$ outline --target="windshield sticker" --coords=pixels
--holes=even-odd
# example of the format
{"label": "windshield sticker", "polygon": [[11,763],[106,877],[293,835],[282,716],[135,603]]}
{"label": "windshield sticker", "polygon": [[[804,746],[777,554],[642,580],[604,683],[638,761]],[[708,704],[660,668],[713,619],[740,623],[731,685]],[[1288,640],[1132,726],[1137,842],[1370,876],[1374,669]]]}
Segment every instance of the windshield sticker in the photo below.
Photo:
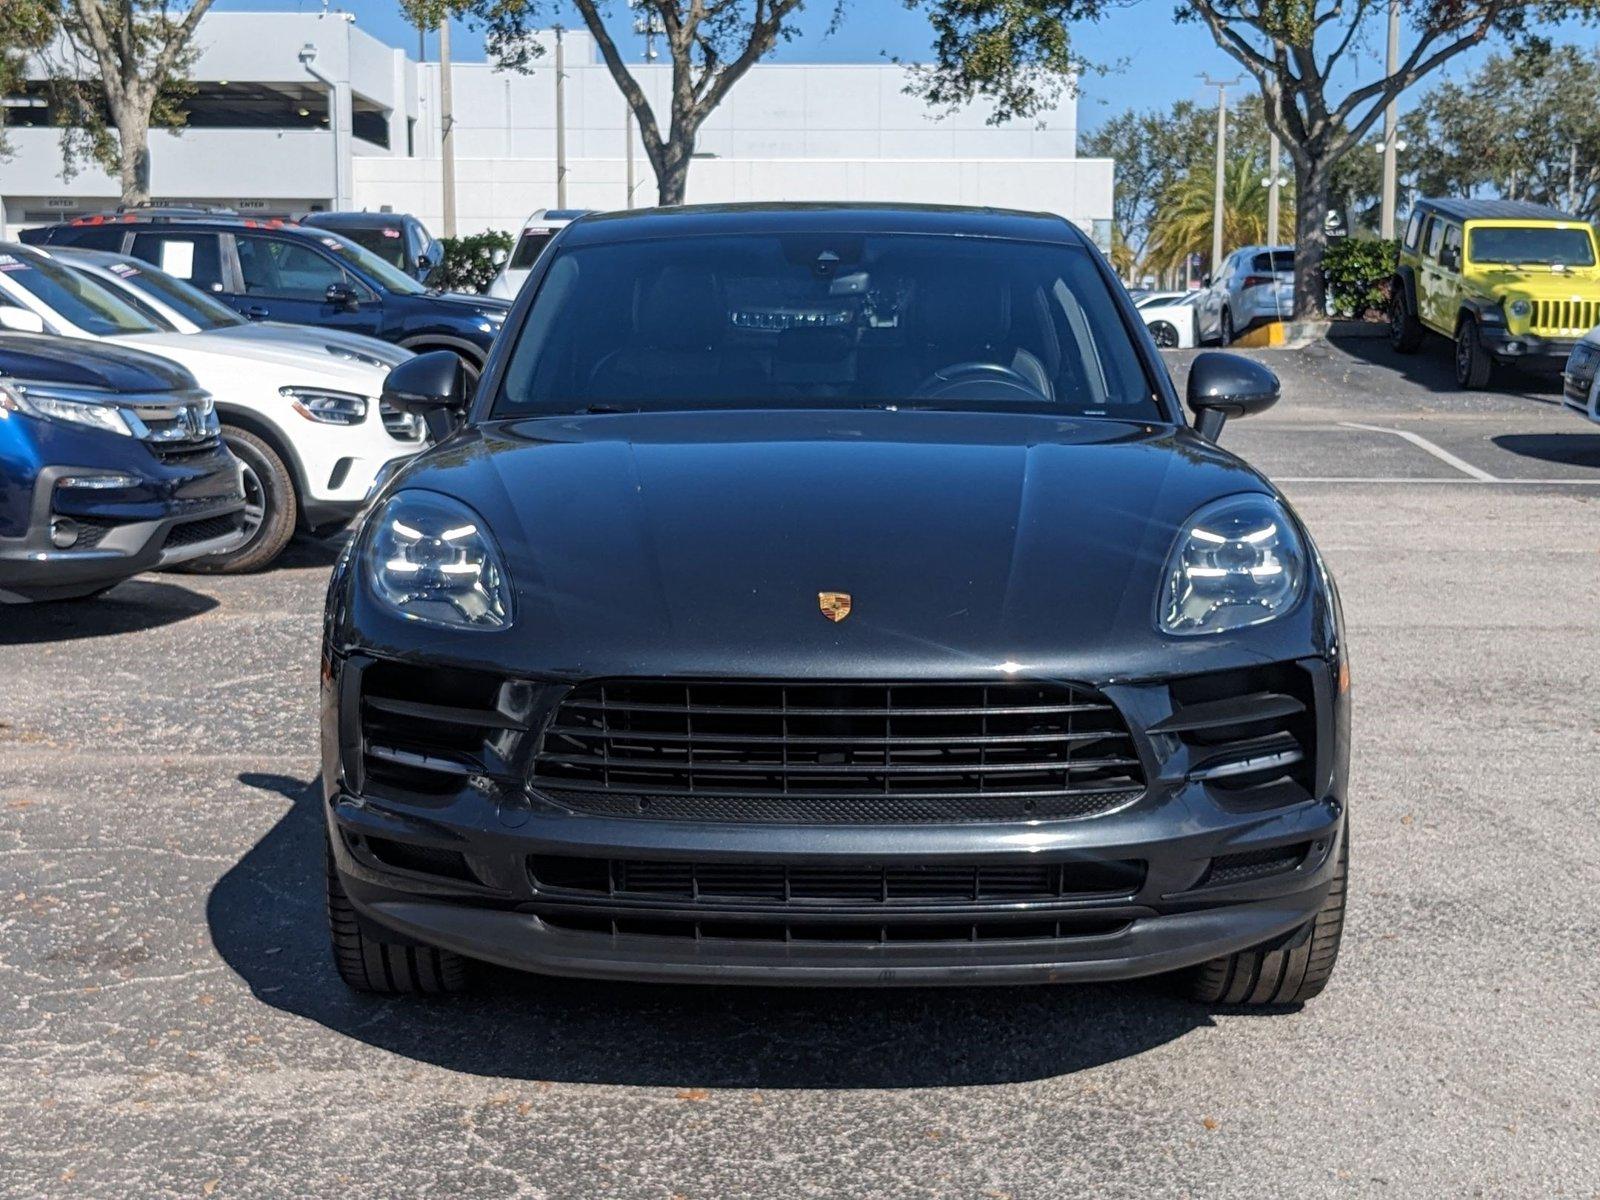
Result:
{"label": "windshield sticker", "polygon": [[400,238],[400,230],[389,228],[384,228],[381,233],[385,238],[396,239]]}
{"label": "windshield sticker", "polygon": [[25,271],[30,269],[30,265],[9,254],[0,254],[0,271],[11,272]]}
{"label": "windshield sticker", "polygon": [[117,263],[110,265],[109,269],[112,273],[117,275],[122,278],[133,278],[140,274],[137,268],[127,264]]}

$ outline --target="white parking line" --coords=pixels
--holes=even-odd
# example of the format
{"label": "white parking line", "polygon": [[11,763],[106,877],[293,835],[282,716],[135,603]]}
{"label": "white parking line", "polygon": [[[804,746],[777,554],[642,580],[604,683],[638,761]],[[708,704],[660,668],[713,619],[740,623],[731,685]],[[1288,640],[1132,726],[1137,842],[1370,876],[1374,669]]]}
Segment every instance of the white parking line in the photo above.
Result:
{"label": "white parking line", "polygon": [[1387,433],[1402,438],[1466,475],[1479,482],[1491,483],[1502,482],[1495,476],[1471,464],[1421,436],[1406,430],[1348,422],[1340,422],[1342,427],[1374,432]]}
{"label": "white parking line", "polygon": [[1491,484],[1495,485],[1576,486],[1600,486],[1600,479],[1544,478],[1489,478],[1385,477],[1331,476],[1310,477],[1270,476],[1276,484],[1322,484],[1326,483],[1404,485],[1420,484],[1457,486]]}

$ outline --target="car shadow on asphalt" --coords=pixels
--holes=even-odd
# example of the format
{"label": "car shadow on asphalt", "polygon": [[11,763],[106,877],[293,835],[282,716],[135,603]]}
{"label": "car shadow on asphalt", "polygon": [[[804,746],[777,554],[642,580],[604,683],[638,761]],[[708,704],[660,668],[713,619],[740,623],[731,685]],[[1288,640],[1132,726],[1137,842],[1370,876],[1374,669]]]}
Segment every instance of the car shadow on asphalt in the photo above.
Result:
{"label": "car shadow on asphalt", "polygon": [[926,989],[802,989],[666,986],[544,978],[484,967],[475,995],[440,999],[371,997],[352,993],[338,980],[329,955],[323,905],[323,850],[321,782],[246,772],[240,783],[288,799],[291,805],[276,825],[217,882],[206,902],[209,930],[219,953],[262,1002],[362,1042],[422,1062],[481,1076],[562,1082],[644,1086],[850,1089],[1011,1083],[1060,1076],[1138,1054],[1213,1023],[1211,1010],[1181,1000],[1157,982],[1086,986]]}
{"label": "car shadow on asphalt", "polygon": [[124,581],[98,597],[20,605],[0,605],[0,645],[36,644],[113,636],[150,630],[202,615],[218,607],[218,600],[174,584],[145,578]]}
{"label": "car shadow on asphalt", "polygon": [[1536,434],[1508,434],[1495,436],[1491,440],[1498,447],[1514,454],[1551,463],[1600,469],[1600,431],[1590,433],[1579,432]]}
{"label": "car shadow on asphalt", "polygon": [[[1412,384],[1437,393],[1461,395],[1463,390],[1455,382],[1452,346],[1442,338],[1430,336],[1414,354],[1400,354],[1391,347],[1386,338],[1333,338],[1327,343],[1331,348],[1353,359],[1394,372]],[[1560,405],[1562,384],[1560,373],[1527,371],[1517,367],[1497,366],[1486,392]]]}

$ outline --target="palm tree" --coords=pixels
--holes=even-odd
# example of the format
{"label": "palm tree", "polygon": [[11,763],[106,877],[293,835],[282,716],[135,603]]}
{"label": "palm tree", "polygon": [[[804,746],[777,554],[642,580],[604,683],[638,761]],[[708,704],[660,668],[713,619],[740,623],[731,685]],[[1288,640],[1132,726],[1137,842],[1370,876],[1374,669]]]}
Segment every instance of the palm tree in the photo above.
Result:
{"label": "palm tree", "polygon": [[[1188,254],[1209,251],[1212,237],[1215,179],[1214,164],[1204,165],[1177,179],[1161,198],[1147,245],[1144,270],[1160,272],[1180,268]],[[1265,173],[1264,155],[1248,154],[1229,158],[1224,165],[1223,190],[1223,242],[1225,248],[1264,242],[1266,233],[1268,189],[1261,184]],[[1292,216],[1294,209],[1293,185],[1280,190],[1280,213]]]}

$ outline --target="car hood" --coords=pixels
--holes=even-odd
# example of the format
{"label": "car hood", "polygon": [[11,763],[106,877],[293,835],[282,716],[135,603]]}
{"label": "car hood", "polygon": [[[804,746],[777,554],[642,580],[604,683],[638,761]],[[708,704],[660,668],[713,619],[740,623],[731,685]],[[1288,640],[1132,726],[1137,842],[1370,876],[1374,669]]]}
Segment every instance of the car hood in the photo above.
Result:
{"label": "car hood", "polygon": [[229,392],[243,383],[256,388],[290,386],[324,387],[370,397],[379,396],[389,368],[342,359],[326,353],[310,354],[290,346],[210,334],[151,333],[117,336],[116,342],[170,357],[188,368],[219,400],[227,400]]}
{"label": "car hood", "polygon": [[476,313],[482,315],[492,314],[501,318],[511,307],[510,301],[484,295],[474,295],[462,293],[439,292],[429,293],[429,297],[434,303],[460,310],[464,313]]}
{"label": "car hood", "polygon": [[0,377],[45,384],[52,383],[64,386],[95,388],[122,394],[134,394],[192,390],[198,385],[189,371],[171,359],[111,344],[45,335],[11,334],[0,336]]}
{"label": "car hood", "polygon": [[[1174,670],[1195,640],[1162,638],[1152,626],[1158,583],[1177,530],[1195,508],[1221,495],[1272,489],[1244,464],[1184,429],[1123,421],[923,412],[764,412],[593,416],[501,422],[470,430],[416,462],[399,486],[447,492],[477,509],[503,549],[516,591],[515,625],[507,634],[447,637],[495,667],[578,675],[727,673],[797,677],[828,673],[910,678],[1004,669],[1085,673]],[[854,611],[838,625],[823,618],[817,594],[850,592]]]}
{"label": "car hood", "polygon": [[268,322],[254,322],[204,332],[206,338],[238,339],[255,345],[279,348],[298,357],[327,355],[343,361],[363,361],[389,369],[414,355],[410,350],[371,337],[339,330],[325,330],[307,326]]}

